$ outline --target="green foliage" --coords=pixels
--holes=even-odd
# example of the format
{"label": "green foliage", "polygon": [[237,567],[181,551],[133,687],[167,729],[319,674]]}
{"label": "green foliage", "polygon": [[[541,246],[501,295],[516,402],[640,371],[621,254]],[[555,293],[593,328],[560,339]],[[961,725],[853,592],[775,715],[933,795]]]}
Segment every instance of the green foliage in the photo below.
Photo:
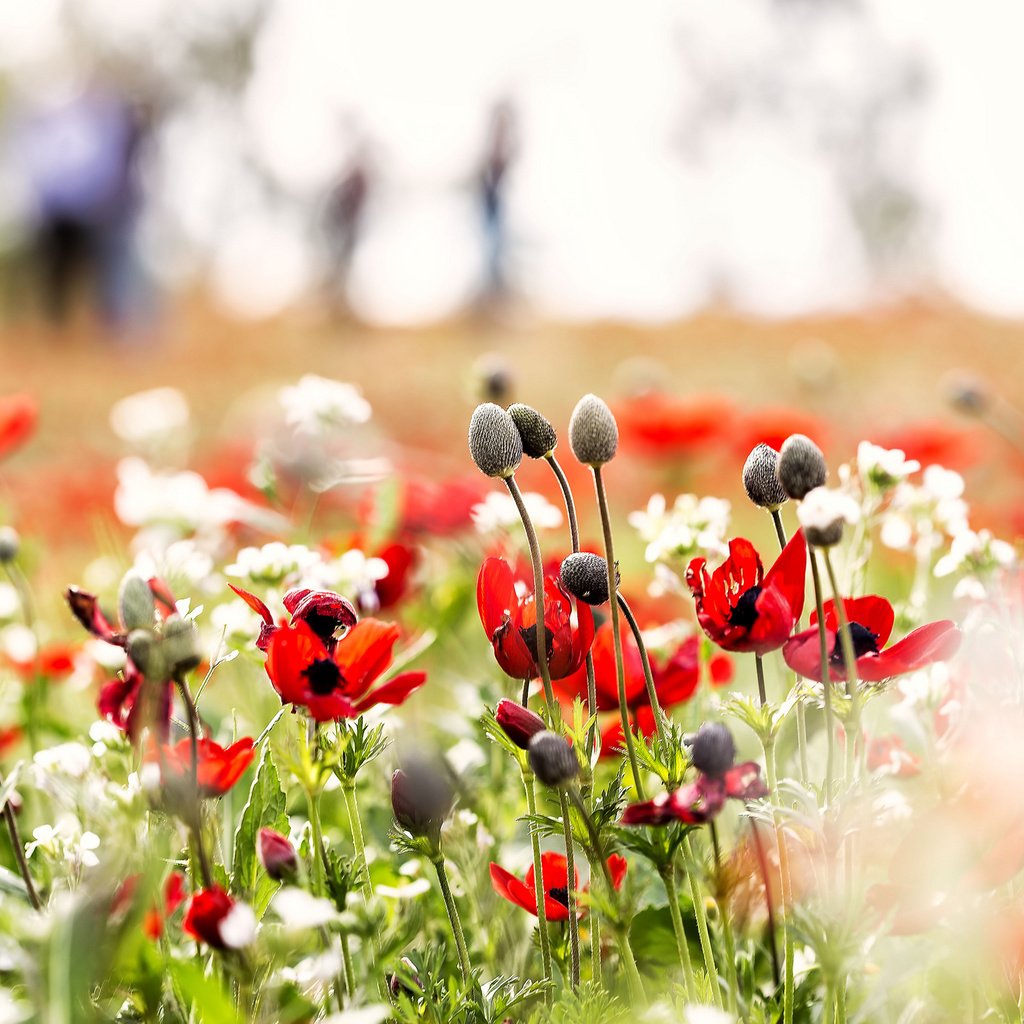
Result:
{"label": "green foliage", "polygon": [[172,960],[168,965],[171,978],[187,1010],[202,1024],[242,1024],[242,1018],[236,1009],[233,1001],[215,973],[207,973],[201,963],[191,960]]}

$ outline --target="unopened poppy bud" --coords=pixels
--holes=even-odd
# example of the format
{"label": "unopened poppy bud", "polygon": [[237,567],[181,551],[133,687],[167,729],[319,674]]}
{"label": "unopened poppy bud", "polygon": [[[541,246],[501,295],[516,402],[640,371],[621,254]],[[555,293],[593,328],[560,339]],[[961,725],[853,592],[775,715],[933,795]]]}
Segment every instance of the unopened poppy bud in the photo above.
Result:
{"label": "unopened poppy bud", "polygon": [[162,682],[168,678],[168,668],[162,648],[162,641],[148,629],[135,629],[128,635],[126,646],[127,655],[136,668],[148,679],[155,682]]}
{"label": "unopened poppy bud", "polygon": [[0,527],[0,564],[8,564],[12,562],[17,558],[20,548],[20,537],[16,530],[8,526]]}
{"label": "unopened poppy bud", "polygon": [[512,700],[503,699],[498,702],[495,712],[495,719],[512,742],[521,749],[527,750],[533,736],[547,728],[544,721],[540,716]]}
{"label": "unopened poppy bud", "polygon": [[393,773],[391,790],[393,813],[398,824],[413,836],[437,839],[441,826],[451,809],[454,797],[449,781],[436,767],[426,760],[418,759],[414,762],[407,763],[406,770],[398,769]]}
{"label": "unopened poppy bud", "polygon": [[531,458],[544,458],[552,452],[557,444],[557,435],[551,423],[535,409],[522,403],[510,405],[507,411],[512,418],[520,434],[524,453]]}
{"label": "unopened poppy bud", "polygon": [[770,510],[775,510],[787,500],[787,494],[778,478],[777,469],[779,453],[765,443],[759,443],[750,453],[743,467],[743,484],[748,497],[755,505]]}
{"label": "unopened poppy bud", "polygon": [[[389,988],[392,996],[396,998],[402,993],[415,996],[417,992],[404,983],[398,972],[390,975]],[[414,964],[408,957],[403,957],[401,963],[411,981],[421,993],[423,984]]]}
{"label": "unopened poppy bud", "polygon": [[119,615],[123,628],[127,631],[139,629],[151,629],[155,621],[155,601],[148,582],[135,572],[129,572],[122,578],[118,598]]}
{"label": "unopened poppy bud", "polygon": [[793,434],[783,443],[777,459],[777,476],[782,489],[788,497],[798,501],[802,500],[809,491],[824,484],[827,478],[827,466],[821,449],[809,438],[801,434]]}
{"label": "unopened poppy bud", "polygon": [[545,730],[534,735],[528,746],[528,757],[530,766],[535,775],[544,785],[555,788],[563,787],[577,776],[579,769],[579,764],[575,753],[565,738],[553,732]]}
{"label": "unopened poppy bud", "polygon": [[691,764],[704,774],[711,776],[719,776],[729,769],[735,761],[736,751],[733,738],[727,727],[720,723],[704,723],[689,742],[691,755]]}
{"label": "unopened poppy bud", "polygon": [[578,461],[593,467],[598,467],[610,461],[616,454],[618,442],[618,430],[614,416],[605,402],[594,394],[588,394],[579,400],[571,416],[569,427],[570,445]]}
{"label": "unopened poppy bud", "polygon": [[[609,600],[607,561],[594,553],[587,552],[579,552],[568,556],[561,564],[560,573],[561,582],[570,595],[589,605],[601,605]],[[619,582],[618,562],[615,564],[616,586]]]}
{"label": "unopened poppy bud", "polygon": [[288,838],[269,828],[262,828],[258,834],[257,853],[260,862],[271,879],[291,883],[298,879],[299,867],[297,853]]}
{"label": "unopened poppy bud", "polygon": [[163,655],[172,675],[176,676],[193,670],[198,667],[202,660],[199,645],[198,631],[194,622],[175,615],[166,620],[163,627]]}
{"label": "unopened poppy bud", "polygon": [[521,437],[515,423],[509,413],[496,404],[485,403],[478,406],[472,416],[469,431],[469,446],[471,455],[478,468],[486,475],[492,477],[508,478],[516,471],[522,459],[523,449]]}
{"label": "unopened poppy bud", "polygon": [[798,509],[798,517],[806,539],[809,544],[816,547],[832,547],[842,539],[845,524],[854,524],[861,518],[861,507],[853,497],[841,491],[820,487],[808,492]]}

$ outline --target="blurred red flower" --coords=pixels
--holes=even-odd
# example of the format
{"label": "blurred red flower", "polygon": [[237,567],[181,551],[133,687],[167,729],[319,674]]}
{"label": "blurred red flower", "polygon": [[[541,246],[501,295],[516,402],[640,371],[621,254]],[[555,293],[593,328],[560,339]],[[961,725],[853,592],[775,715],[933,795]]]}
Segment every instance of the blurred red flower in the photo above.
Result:
{"label": "blurred red flower", "polygon": [[27,394],[15,394],[0,397],[0,457],[6,456],[22,445],[33,434],[38,418],[38,410],[35,400]]}
{"label": "blurred red flower", "polygon": [[420,671],[402,673],[375,689],[369,689],[391,663],[393,648],[400,635],[399,626],[367,617],[353,626],[331,652],[305,621],[280,628],[272,635],[267,652],[266,671],[282,702],[304,706],[316,721],[355,717],[377,704],[399,705],[426,681],[426,674]]}
{"label": "blurred red flower", "polygon": [[686,581],[695,599],[698,621],[709,638],[725,650],[763,654],[781,647],[790,635],[803,609],[806,567],[806,544],[799,530],[789,541],[767,574],[753,545],[741,537],[729,541],[729,558],[710,575],[706,569],[706,558],[695,558],[686,570]]}
{"label": "blurred red flower", "polygon": [[[197,743],[197,779],[199,796],[205,798],[215,798],[223,795],[235,785],[255,758],[253,738],[243,738],[225,749],[208,738],[200,738]],[[147,760],[160,765],[162,784],[180,792],[183,787],[191,785],[192,771],[192,740],[188,737],[172,746],[163,745],[159,753],[151,752]]]}
{"label": "blurred red flower", "polygon": [[697,449],[719,443],[726,435],[727,426],[735,420],[734,404],[728,399],[714,396],[681,398],[658,391],[647,391],[615,404],[614,413],[623,442],[659,454],[691,452]]}

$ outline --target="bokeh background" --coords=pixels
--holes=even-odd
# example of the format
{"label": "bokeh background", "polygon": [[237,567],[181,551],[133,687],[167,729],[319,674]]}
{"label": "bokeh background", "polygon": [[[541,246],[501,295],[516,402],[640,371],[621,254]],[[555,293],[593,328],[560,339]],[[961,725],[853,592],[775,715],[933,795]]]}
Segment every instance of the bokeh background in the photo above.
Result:
{"label": "bokeh background", "polygon": [[170,383],[186,395],[192,414],[181,457],[210,478],[244,486],[273,389],[310,372],[355,383],[373,405],[377,453],[439,480],[466,471],[465,426],[474,403],[487,396],[536,404],[561,428],[580,393],[593,389],[618,404],[627,452],[648,474],[623,503],[642,501],[644,491],[729,486],[750,444],[804,429],[843,460],[862,436],[969,473],[980,524],[1017,531],[1022,467],[1011,445],[949,404],[967,369],[1001,395],[1003,434],[1020,433],[1012,406],[1024,400],[1019,317],[1024,309],[1024,134],[1019,124],[1024,67],[1016,57],[1024,13],[1013,0],[729,0],[715,3],[357,2],[317,0],[43,0],[30,4],[0,1],[0,312],[3,390],[32,393],[41,407],[37,439],[4,465],[10,506],[69,555],[94,546],[124,446],[107,417],[112,402],[141,389]]}

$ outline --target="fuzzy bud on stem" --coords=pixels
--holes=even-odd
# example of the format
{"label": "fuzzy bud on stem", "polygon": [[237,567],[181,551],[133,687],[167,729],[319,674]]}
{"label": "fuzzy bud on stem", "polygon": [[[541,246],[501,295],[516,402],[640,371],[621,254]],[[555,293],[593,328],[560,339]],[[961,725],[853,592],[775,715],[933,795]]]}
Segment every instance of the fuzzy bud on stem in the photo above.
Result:
{"label": "fuzzy bud on stem", "polygon": [[618,437],[617,424],[611,411],[603,400],[592,394],[588,394],[579,400],[572,414],[569,426],[570,445],[578,461],[592,467],[598,467],[610,461],[617,453]]}
{"label": "fuzzy bud on stem", "polygon": [[744,487],[748,497],[753,504],[770,511],[778,509],[789,498],[778,478],[777,469],[779,453],[766,444],[760,443],[750,453],[744,465],[742,476]]}
{"label": "fuzzy bud on stem", "polygon": [[[560,573],[561,582],[570,595],[589,605],[600,605],[609,601],[608,575],[607,564],[604,558],[589,552],[579,552],[568,556],[561,564]],[[616,585],[619,583],[618,563],[616,563]]]}
{"label": "fuzzy bud on stem", "polygon": [[824,456],[820,448],[809,438],[801,434],[794,434],[787,438],[780,450],[777,462],[777,476],[782,489],[789,498],[800,501],[813,489],[824,485],[828,474]]}
{"label": "fuzzy bud on stem", "polygon": [[514,474],[522,460],[523,448],[519,431],[509,413],[494,403],[483,403],[474,411],[469,428],[469,449],[474,462],[485,476],[507,478]]}
{"label": "fuzzy bud on stem", "polygon": [[165,621],[163,629],[163,653],[172,676],[178,677],[197,668],[201,664],[202,658],[200,651],[198,632],[194,622],[175,615]]}
{"label": "fuzzy bud on stem", "polygon": [[288,838],[270,828],[262,828],[258,834],[257,851],[258,859],[271,879],[293,884],[299,877],[299,864],[296,851]]}
{"label": "fuzzy bud on stem", "polygon": [[736,751],[733,738],[728,728],[722,723],[704,723],[689,742],[692,764],[699,771],[708,776],[719,776],[729,769],[735,761]]}
{"label": "fuzzy bud on stem", "polygon": [[121,622],[126,631],[141,629],[152,629],[155,622],[155,600],[148,582],[135,572],[129,572],[123,578],[120,585],[118,600],[119,613]]}
{"label": "fuzzy bud on stem", "polygon": [[399,825],[413,836],[429,838],[436,846],[442,824],[452,808],[454,797],[450,784],[441,772],[426,759],[418,759],[395,771],[392,778],[392,805],[395,818]]}
{"label": "fuzzy bud on stem", "polygon": [[512,418],[520,434],[523,450],[528,457],[536,459],[543,458],[552,453],[557,444],[557,435],[551,423],[535,409],[522,403],[510,405],[507,411]]}
{"label": "fuzzy bud on stem", "polygon": [[560,789],[575,779],[579,771],[579,764],[575,753],[565,738],[546,730],[536,734],[529,743],[528,756],[530,766],[536,776],[545,786]]}

